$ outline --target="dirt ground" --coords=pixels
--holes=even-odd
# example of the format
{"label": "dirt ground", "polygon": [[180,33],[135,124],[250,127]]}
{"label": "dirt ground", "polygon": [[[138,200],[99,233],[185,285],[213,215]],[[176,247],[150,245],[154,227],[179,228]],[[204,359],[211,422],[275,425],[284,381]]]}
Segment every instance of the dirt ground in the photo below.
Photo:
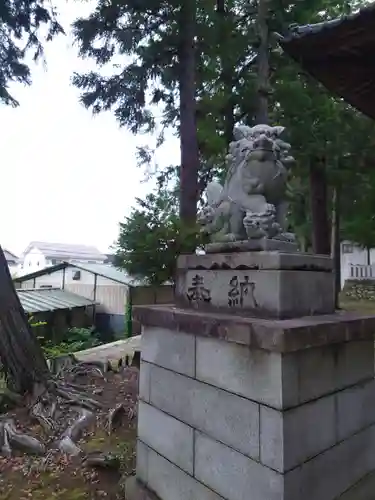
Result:
{"label": "dirt ground", "polygon": [[[128,367],[119,373],[107,372],[106,380],[96,377],[80,381],[89,386],[94,397],[103,404],[103,408],[97,416],[96,422],[83,437],[79,444],[84,451],[84,457],[69,458],[56,451],[52,451],[44,457],[32,457],[20,454],[10,458],[0,458],[0,500],[93,500],[105,498],[111,500],[124,498],[121,485],[125,477],[133,473],[135,468],[136,412],[136,405],[138,389],[138,368]],[[13,412],[17,427],[22,431],[30,433],[36,437],[43,439],[43,430],[31,421],[26,409],[19,408]],[[109,410],[122,402],[126,409],[120,422],[109,436],[105,425]],[[113,466],[106,468],[95,468],[84,465],[85,457],[95,455],[98,451],[109,455]]]}

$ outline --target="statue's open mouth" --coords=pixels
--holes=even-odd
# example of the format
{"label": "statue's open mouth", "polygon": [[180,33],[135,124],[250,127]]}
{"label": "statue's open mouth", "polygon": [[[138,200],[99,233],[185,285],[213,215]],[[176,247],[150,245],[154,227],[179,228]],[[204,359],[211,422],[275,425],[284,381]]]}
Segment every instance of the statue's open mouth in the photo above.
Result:
{"label": "statue's open mouth", "polygon": [[254,140],[253,144],[253,148],[256,150],[272,151],[274,146],[274,141],[268,137],[264,135],[262,135]]}
{"label": "statue's open mouth", "polygon": [[257,161],[273,160],[275,156],[274,151],[272,148],[267,149],[263,148],[256,148],[258,149],[253,149],[249,154],[247,158],[247,160],[259,160]]}

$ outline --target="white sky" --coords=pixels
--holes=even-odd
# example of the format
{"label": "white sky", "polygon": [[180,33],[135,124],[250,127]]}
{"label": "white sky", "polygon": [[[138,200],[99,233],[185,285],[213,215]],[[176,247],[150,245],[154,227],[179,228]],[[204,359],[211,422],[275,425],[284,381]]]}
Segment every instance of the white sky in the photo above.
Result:
{"label": "white sky", "polygon": [[[46,46],[47,71],[41,64],[33,68],[33,83],[31,87],[14,86],[10,89],[20,103],[19,108],[0,106],[0,117],[2,174],[0,196],[0,243],[4,248],[20,254],[31,240],[65,243],[94,244],[102,251],[107,251],[117,237],[119,223],[129,212],[137,196],[141,197],[153,189],[153,183],[145,183],[143,170],[136,167],[135,146],[147,143],[154,144],[153,140],[144,136],[135,137],[124,128],[120,129],[111,112],[94,117],[78,102],[78,91],[69,83],[73,72],[94,68],[94,62],[79,60],[76,49],[73,45],[70,35],[56,39]],[[59,3],[60,19],[66,31],[72,20],[90,11],[90,3],[70,2]],[[157,160],[160,165],[178,164],[179,160],[179,141],[171,135],[166,144],[158,154]]]}

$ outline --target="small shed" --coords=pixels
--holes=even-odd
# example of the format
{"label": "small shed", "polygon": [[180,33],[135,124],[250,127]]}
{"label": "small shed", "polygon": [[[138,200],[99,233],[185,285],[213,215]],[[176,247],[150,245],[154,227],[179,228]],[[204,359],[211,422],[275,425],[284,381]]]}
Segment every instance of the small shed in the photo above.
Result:
{"label": "small shed", "polygon": [[341,97],[347,102],[371,118],[375,118],[375,66],[373,57],[375,49],[375,3],[372,3],[353,14],[329,21],[311,25],[293,27],[285,37],[280,37],[280,43],[284,50],[310,74],[324,85],[327,89]]}
{"label": "small shed", "polygon": [[146,285],[130,276],[124,271],[108,264],[75,263],[63,262],[26,275],[15,277],[14,282],[17,289],[59,288],[79,295],[95,302],[93,316],[95,316],[95,324],[98,330],[104,333],[112,333],[116,336],[123,336],[125,331],[126,313],[127,304],[130,300],[132,304],[144,304],[167,303],[173,302],[173,287],[167,285],[155,288]]}
{"label": "small shed", "polygon": [[46,323],[45,327],[41,326],[40,331],[41,336],[59,341],[70,327],[84,328],[92,326],[93,309],[95,305],[93,301],[69,291],[55,288],[44,288],[40,289],[17,289],[17,293],[21,304],[25,312],[28,316],[33,318],[33,323]]}

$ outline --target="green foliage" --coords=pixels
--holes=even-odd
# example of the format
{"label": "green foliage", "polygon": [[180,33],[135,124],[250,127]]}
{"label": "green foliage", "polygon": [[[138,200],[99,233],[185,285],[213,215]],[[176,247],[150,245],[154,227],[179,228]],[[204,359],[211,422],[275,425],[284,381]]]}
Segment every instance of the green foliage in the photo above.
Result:
{"label": "green foliage", "polygon": [[83,350],[100,345],[100,341],[95,333],[93,328],[69,328],[67,331],[62,341],[57,344],[50,340],[45,340],[39,337],[45,355],[47,359],[54,358],[62,355],[74,353]]}
{"label": "green foliage", "polygon": [[28,322],[31,328],[35,329],[40,327],[48,325],[47,324],[47,322],[43,321],[36,321],[34,316],[30,315],[29,314],[28,321]]}
{"label": "green foliage", "polygon": [[356,182],[350,186],[351,203],[344,202],[343,208],[345,217],[342,226],[342,236],[346,239],[357,243],[367,249],[375,248],[375,174],[371,166],[365,173],[357,172],[356,178]]}
{"label": "green foliage", "polygon": [[176,195],[166,190],[161,190],[156,193],[149,194],[145,200],[137,200],[138,205],[125,220],[120,226],[120,231],[116,246],[116,255],[115,264],[120,267],[125,268],[132,277],[143,280],[151,285],[159,285],[167,281],[174,281],[177,256],[187,250],[196,247],[198,240],[197,232],[193,229],[188,230],[181,226],[177,213],[177,204]]}
{"label": "green foliage", "polygon": [[[29,85],[31,81],[31,74],[29,66],[25,61],[27,55],[31,53],[34,62],[43,56],[43,42],[50,40],[63,31],[56,17],[56,11],[51,3],[40,0],[3,0],[0,4],[0,61],[0,102],[8,105],[17,106],[18,102],[9,92],[8,87],[10,82],[17,82]],[[40,36],[41,32],[45,33],[44,38]]]}
{"label": "green foliage", "polygon": [[[135,133],[142,131],[159,131],[158,146],[163,142],[165,128],[179,126],[178,61],[180,34],[177,20],[180,4],[177,0],[114,0],[111,4],[97,0],[91,16],[75,21],[74,32],[82,56],[94,59],[98,63],[99,71],[74,76],[73,82],[80,89],[82,104],[96,112],[112,110],[120,124]],[[375,186],[368,175],[374,143],[375,125],[343,102],[335,98],[283,53],[271,35],[270,46],[270,82],[273,92],[269,100],[270,120],[285,126],[297,161],[289,191],[291,204],[290,223],[300,240],[308,247],[312,227],[309,202],[309,168],[315,162],[324,161],[329,184],[342,190],[342,207],[344,233],[362,244],[369,233],[375,234],[371,219],[371,203],[365,203],[348,189],[367,184],[366,197]],[[225,151],[232,138],[232,126],[237,122],[253,123],[256,105],[256,82],[258,35],[255,3],[244,0],[200,0],[197,6],[197,65],[196,72],[197,128],[201,158],[199,177],[200,193],[213,177],[222,177]],[[174,207],[164,203],[169,194],[167,186],[159,197],[152,194],[144,201],[139,201],[137,207],[121,226],[118,244],[118,262],[135,276],[146,277],[150,283],[159,283],[173,276],[176,252],[184,247],[184,233],[179,224]],[[316,23],[349,13],[368,2],[356,0],[319,0],[289,1],[270,0],[269,5],[269,31],[284,34],[290,25]],[[160,179],[178,177],[178,167],[162,166],[162,172],[156,172]],[[152,164],[153,150],[139,150],[141,163]],[[348,207],[355,207],[357,216]],[[117,64],[127,56],[123,65]],[[361,171],[362,179],[357,176],[357,171]]]}

